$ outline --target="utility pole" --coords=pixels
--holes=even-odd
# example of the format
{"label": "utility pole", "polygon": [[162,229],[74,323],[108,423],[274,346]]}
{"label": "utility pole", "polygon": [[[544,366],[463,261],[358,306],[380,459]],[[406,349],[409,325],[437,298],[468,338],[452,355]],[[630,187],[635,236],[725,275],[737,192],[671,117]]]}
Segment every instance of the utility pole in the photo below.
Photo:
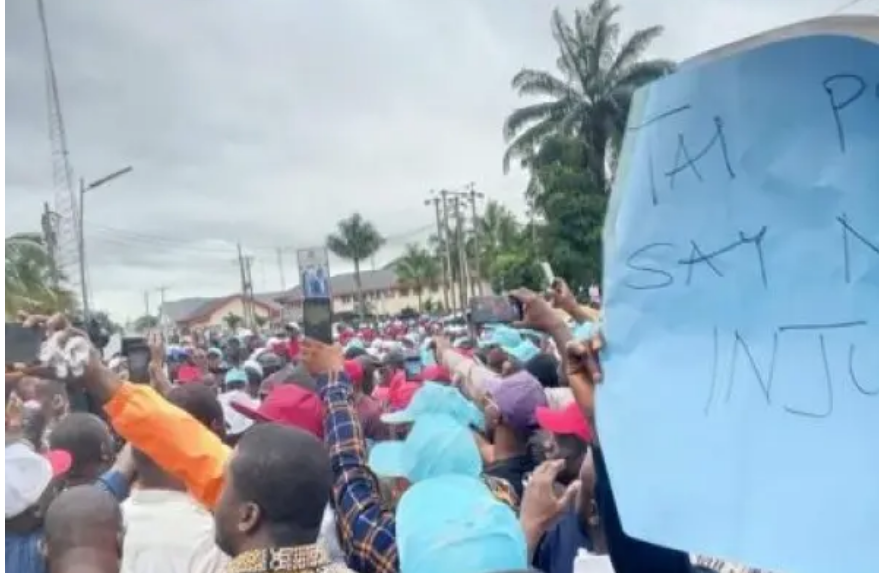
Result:
{"label": "utility pole", "polygon": [[484,194],[475,190],[475,186],[472,182],[468,185],[469,189],[465,197],[469,199],[474,238],[474,270],[476,277],[471,280],[473,287],[473,294],[478,296],[482,295],[482,285],[483,279],[480,267],[481,265],[481,242],[479,221],[476,200],[485,198]]}
{"label": "utility pole", "polygon": [[455,214],[456,224],[455,234],[458,251],[459,272],[460,278],[459,294],[460,306],[462,313],[466,312],[468,297],[468,286],[466,270],[467,259],[466,256],[464,233],[465,226],[462,211],[463,202],[459,195],[453,192],[445,191],[449,204],[453,205],[453,210]]}
{"label": "utility pole", "polygon": [[58,264],[58,239],[56,229],[57,214],[51,211],[49,203],[45,201],[44,210],[41,219],[41,225],[43,233],[43,240],[46,246],[49,257],[51,278],[53,286],[56,290],[60,288],[60,272]]}
{"label": "utility pole", "polygon": [[246,293],[248,300],[249,310],[251,322],[251,325],[255,325],[255,308],[254,304],[255,300],[253,287],[252,268],[255,258],[252,256],[245,256],[245,265],[247,281],[247,289]]}
{"label": "utility pole", "polygon": [[284,272],[283,257],[284,248],[278,247],[277,249],[276,247],[277,264],[279,271],[280,280],[281,286],[281,290],[285,292],[287,290]]}
{"label": "utility pole", "polygon": [[86,248],[84,219],[85,209],[84,203],[86,193],[95,189],[126,174],[132,172],[133,166],[127,166],[87,184],[84,178],[80,177],[79,184],[79,195],[75,217],[77,222],[77,237],[81,292],[82,296],[84,321],[89,323],[90,315],[90,307],[87,277],[87,269]]}
{"label": "utility pole", "polygon": [[[441,190],[439,194],[441,199],[442,205],[443,239],[445,246],[445,256],[450,286],[450,304],[448,308],[450,313],[454,313],[457,302],[455,290],[455,272],[452,261],[452,230],[450,226],[451,219],[449,195],[447,191]],[[463,313],[464,306],[459,306]]]}
{"label": "utility pole", "polygon": [[240,272],[242,291],[241,295],[242,297],[243,316],[245,328],[249,326],[248,295],[249,286],[247,274],[248,270],[245,266],[246,261],[242,251],[240,241],[237,245],[238,259]]}
{"label": "utility pole", "polygon": [[159,327],[164,331],[166,323],[164,322],[165,304],[166,300],[165,295],[166,291],[170,288],[167,286],[161,286],[156,289],[160,296],[159,316],[158,317]]}
{"label": "utility pole", "polygon": [[444,205],[443,199],[436,195],[424,201],[427,206],[433,205],[435,209],[437,234],[438,239],[439,251],[442,257],[440,262],[442,271],[443,293],[443,304],[446,311],[450,310],[450,271],[448,247],[446,241],[447,237],[443,234],[443,218],[444,208],[441,212],[441,202]]}
{"label": "utility pole", "polygon": [[[467,280],[473,296],[481,295],[482,287],[482,280],[480,270],[480,241],[476,201],[485,197],[484,193],[476,192],[474,183],[467,184],[466,191],[444,191],[456,200],[456,206],[468,204],[471,213],[473,226],[474,248],[473,253],[475,278],[471,272],[467,256],[466,243],[462,244],[462,248],[460,253],[462,260],[461,272],[469,274]],[[463,220],[460,216],[460,208],[458,219],[459,228],[465,233]],[[466,235],[462,241],[466,242]]]}
{"label": "utility pole", "polygon": [[150,314],[150,293],[148,290],[143,293],[145,311],[144,315],[149,316]]}

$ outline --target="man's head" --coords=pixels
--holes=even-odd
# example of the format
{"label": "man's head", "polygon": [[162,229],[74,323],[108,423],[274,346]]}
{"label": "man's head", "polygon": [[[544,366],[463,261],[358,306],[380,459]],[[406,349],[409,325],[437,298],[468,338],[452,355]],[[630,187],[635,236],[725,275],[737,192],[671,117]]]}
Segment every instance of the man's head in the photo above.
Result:
{"label": "man's head", "polygon": [[561,459],[565,461],[565,466],[556,479],[565,486],[577,479],[593,437],[588,421],[576,402],[573,402],[562,410],[554,410],[548,407],[539,407],[536,411],[536,420],[543,431],[541,437],[546,459],[552,460]]}
{"label": "man's head", "polygon": [[524,369],[537,379],[544,388],[553,388],[560,387],[559,366],[559,361],[552,355],[546,353],[542,353],[527,361],[524,365]]}
{"label": "man's head", "polygon": [[387,385],[396,373],[404,369],[406,356],[403,350],[399,348],[395,348],[386,353],[382,361],[381,373],[383,380],[383,384]]}
{"label": "man's head", "polygon": [[215,347],[208,350],[207,355],[207,366],[210,371],[215,373],[220,370],[223,358],[223,351]]}
{"label": "man's head", "polygon": [[167,400],[187,412],[206,427],[210,429],[221,438],[225,438],[225,422],[222,407],[217,398],[216,392],[205,384],[195,383],[173,388],[166,396]]}
{"label": "man's head", "polygon": [[109,468],[114,459],[114,442],[108,426],[105,422],[93,414],[81,413],[71,413],[58,422],[49,437],[49,445],[52,450],[62,450],[71,454],[72,465],[67,475],[68,485],[91,484]]}
{"label": "man's head", "polygon": [[50,504],[45,516],[45,537],[43,549],[49,572],[74,572],[109,573],[118,572],[122,547],[123,530],[121,510],[117,502],[105,489],[92,485],[80,485],[64,491]]}
{"label": "man's head", "polygon": [[224,352],[224,357],[229,364],[233,366],[238,366],[242,360],[242,344],[239,338],[235,337],[231,337],[227,341]]}
{"label": "man's head", "polygon": [[376,361],[370,355],[364,355],[356,359],[361,365],[363,372],[362,390],[365,395],[371,395],[376,385],[376,372],[378,368]]}
{"label": "man's head", "polygon": [[256,361],[260,366],[262,368],[264,380],[278,372],[286,365],[286,358],[277,354],[272,350],[261,353],[257,358]]}
{"label": "man's head", "polygon": [[242,366],[247,378],[247,385],[246,390],[248,394],[254,397],[258,395],[260,387],[264,379],[264,372],[262,366],[255,360],[247,360]]}
{"label": "man's head", "polygon": [[49,419],[59,419],[68,413],[70,405],[66,387],[63,383],[51,380],[45,380],[30,378],[34,380],[33,386],[35,399],[40,402],[41,407]]}
{"label": "man's head", "polygon": [[64,477],[71,467],[72,459],[69,453],[61,451],[51,451],[42,455],[37,453],[31,444],[21,441],[7,443],[5,450],[5,515],[7,532],[28,533],[40,527],[47,506],[63,486]]}
{"label": "man's head", "polygon": [[325,508],[329,500],[332,478],[329,456],[323,443],[314,436],[304,431],[275,424],[260,424],[247,431],[239,441],[226,467],[224,487],[215,512],[215,520],[217,544],[224,553],[233,557],[251,549],[314,544],[317,540]]}
{"label": "man's head", "polygon": [[490,388],[485,409],[486,429],[490,437],[499,432],[503,432],[506,440],[513,441],[522,448],[526,447],[529,439],[537,427],[536,412],[538,408],[547,406],[547,399],[543,388],[535,378],[525,371],[521,371],[503,379]]}
{"label": "man's head", "polygon": [[227,371],[224,378],[224,387],[225,391],[240,391],[245,390],[248,386],[248,377],[246,372],[241,368],[235,367]]}

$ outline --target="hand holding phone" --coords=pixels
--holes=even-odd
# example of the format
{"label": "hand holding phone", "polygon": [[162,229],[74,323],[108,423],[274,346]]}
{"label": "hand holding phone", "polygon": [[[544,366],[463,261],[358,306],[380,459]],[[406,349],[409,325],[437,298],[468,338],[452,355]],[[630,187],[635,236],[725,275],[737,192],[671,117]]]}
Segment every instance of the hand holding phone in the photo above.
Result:
{"label": "hand holding phone", "polygon": [[149,384],[150,380],[149,366],[151,355],[151,350],[145,338],[141,337],[127,337],[122,340],[121,354],[128,360],[129,379],[134,383]]}
{"label": "hand holding phone", "polygon": [[333,344],[332,325],[332,310],[330,298],[316,297],[314,298],[305,298],[303,302],[303,327],[305,336],[323,343],[329,345]]}
{"label": "hand holding phone", "polygon": [[26,327],[22,324],[6,322],[5,325],[5,340],[6,344],[5,353],[6,364],[33,364],[39,361],[39,356],[40,350],[43,340],[43,332],[39,328],[31,327]]}

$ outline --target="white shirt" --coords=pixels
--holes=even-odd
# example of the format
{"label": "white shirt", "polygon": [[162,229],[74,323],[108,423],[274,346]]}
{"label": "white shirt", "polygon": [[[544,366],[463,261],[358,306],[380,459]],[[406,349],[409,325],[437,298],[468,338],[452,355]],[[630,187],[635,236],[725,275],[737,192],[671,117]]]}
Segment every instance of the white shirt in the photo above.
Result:
{"label": "white shirt", "polygon": [[330,505],[328,505],[325,510],[320,532],[319,537],[319,542],[328,553],[331,561],[335,563],[345,563],[346,559],[339,542],[335,515]]}
{"label": "white shirt", "polygon": [[245,390],[234,390],[219,395],[218,399],[223,410],[228,435],[237,435],[241,434],[249,428],[253,424],[253,420],[245,416],[234,409],[231,404],[234,402],[239,403],[253,409],[258,409],[260,405],[261,401],[257,398],[250,396]]}
{"label": "white shirt", "polygon": [[215,545],[215,529],[213,516],[186,493],[172,490],[142,489],[133,491],[131,495],[122,505],[123,515],[126,527],[123,549],[121,573],[187,573],[222,572],[229,559]]}

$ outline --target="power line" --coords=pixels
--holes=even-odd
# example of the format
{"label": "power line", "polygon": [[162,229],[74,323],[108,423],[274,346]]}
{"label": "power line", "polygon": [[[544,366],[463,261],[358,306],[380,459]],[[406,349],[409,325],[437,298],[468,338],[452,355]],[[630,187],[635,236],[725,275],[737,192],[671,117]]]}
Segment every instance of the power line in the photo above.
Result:
{"label": "power line", "polygon": [[830,13],[831,15],[838,14],[849,9],[854,7],[863,2],[865,0],[848,0],[841,4],[835,9]]}

